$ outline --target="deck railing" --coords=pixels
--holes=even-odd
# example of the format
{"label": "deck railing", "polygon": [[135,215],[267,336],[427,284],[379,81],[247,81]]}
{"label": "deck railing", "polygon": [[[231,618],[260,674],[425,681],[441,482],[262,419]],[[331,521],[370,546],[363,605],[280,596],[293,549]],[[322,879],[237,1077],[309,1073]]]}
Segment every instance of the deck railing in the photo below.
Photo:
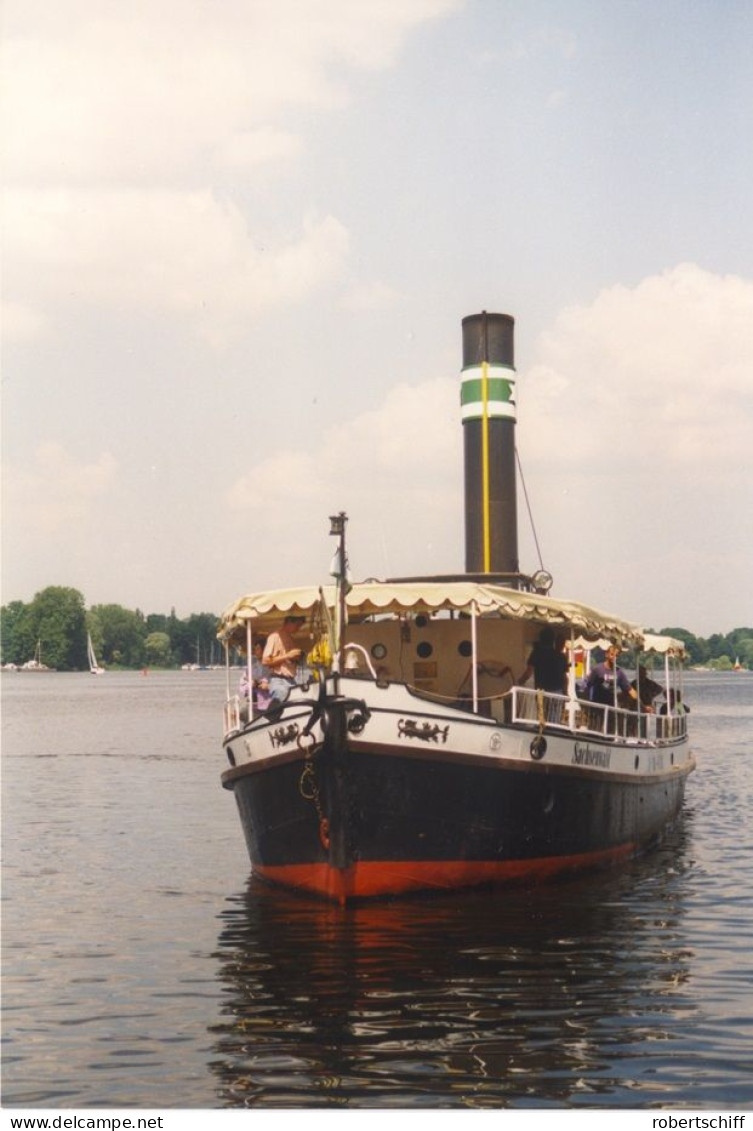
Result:
{"label": "deck railing", "polygon": [[[551,730],[612,738],[618,737],[630,741],[656,743],[672,742],[685,737],[687,732],[687,720],[685,715],[658,715],[607,706],[565,696],[515,686],[505,695],[485,701],[485,712],[500,723],[527,724]],[[247,703],[236,694],[224,703],[224,735],[241,731],[247,722]],[[430,693],[419,692],[420,698],[436,701]]]}
{"label": "deck railing", "polygon": [[224,725],[224,736],[241,730],[242,726],[241,707],[240,697],[237,694],[226,701],[224,705],[223,719]]}
{"label": "deck railing", "polygon": [[666,716],[628,710],[515,686],[511,692],[510,721],[514,723],[534,723],[545,728],[645,742],[663,742],[685,737],[687,728],[685,715]]}

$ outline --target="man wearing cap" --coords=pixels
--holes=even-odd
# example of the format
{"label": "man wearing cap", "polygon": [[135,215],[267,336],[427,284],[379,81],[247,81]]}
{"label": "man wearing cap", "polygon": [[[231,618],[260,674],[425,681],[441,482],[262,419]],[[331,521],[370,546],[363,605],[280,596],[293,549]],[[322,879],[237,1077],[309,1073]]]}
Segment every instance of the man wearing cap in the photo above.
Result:
{"label": "man wearing cap", "polygon": [[271,699],[282,704],[287,697],[291,687],[295,685],[297,665],[303,651],[295,645],[294,634],[305,621],[305,617],[297,616],[287,616],[280,631],[271,633],[268,638],[261,661],[270,670],[269,687]]}

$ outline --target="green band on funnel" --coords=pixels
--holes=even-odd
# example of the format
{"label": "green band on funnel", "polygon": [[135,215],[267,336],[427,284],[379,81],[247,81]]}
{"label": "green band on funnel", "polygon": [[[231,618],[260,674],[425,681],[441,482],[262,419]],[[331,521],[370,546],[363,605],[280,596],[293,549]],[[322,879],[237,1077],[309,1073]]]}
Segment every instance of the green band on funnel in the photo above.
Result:
{"label": "green band on funnel", "polygon": [[[488,418],[508,418],[514,420],[516,416],[515,395],[515,371],[508,367],[496,365],[486,365],[486,414]],[[463,421],[483,418],[484,414],[483,370],[481,366],[472,366],[462,371],[461,400],[461,412]]]}

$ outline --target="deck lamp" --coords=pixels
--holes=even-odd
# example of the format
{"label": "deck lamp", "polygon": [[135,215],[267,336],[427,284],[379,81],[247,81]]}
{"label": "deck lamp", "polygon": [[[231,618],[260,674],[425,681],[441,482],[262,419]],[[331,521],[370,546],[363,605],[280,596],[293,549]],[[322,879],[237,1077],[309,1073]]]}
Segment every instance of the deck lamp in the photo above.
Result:
{"label": "deck lamp", "polygon": [[340,512],[336,515],[329,516],[330,522],[330,536],[344,536],[347,519],[345,512]]}
{"label": "deck lamp", "polygon": [[347,580],[347,559],[345,551],[345,530],[347,519],[345,512],[339,512],[339,514],[330,516],[330,536],[339,538],[339,544],[330,564],[330,576],[341,579],[344,584]]}

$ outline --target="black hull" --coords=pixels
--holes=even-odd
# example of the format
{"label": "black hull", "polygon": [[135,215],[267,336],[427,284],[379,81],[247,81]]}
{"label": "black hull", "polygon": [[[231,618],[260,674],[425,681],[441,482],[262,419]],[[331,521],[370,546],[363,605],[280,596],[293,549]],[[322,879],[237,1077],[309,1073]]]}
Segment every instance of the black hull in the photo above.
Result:
{"label": "black hull", "polygon": [[573,767],[523,763],[485,765],[459,755],[445,757],[353,748],[342,740],[319,751],[308,770],[302,756],[291,754],[262,766],[243,765],[224,774],[224,784],[235,793],[251,860],[257,873],[272,880],[339,899],[520,880],[533,880],[609,862],[635,853],[654,841],[682,806],[687,769],[634,778]]}

